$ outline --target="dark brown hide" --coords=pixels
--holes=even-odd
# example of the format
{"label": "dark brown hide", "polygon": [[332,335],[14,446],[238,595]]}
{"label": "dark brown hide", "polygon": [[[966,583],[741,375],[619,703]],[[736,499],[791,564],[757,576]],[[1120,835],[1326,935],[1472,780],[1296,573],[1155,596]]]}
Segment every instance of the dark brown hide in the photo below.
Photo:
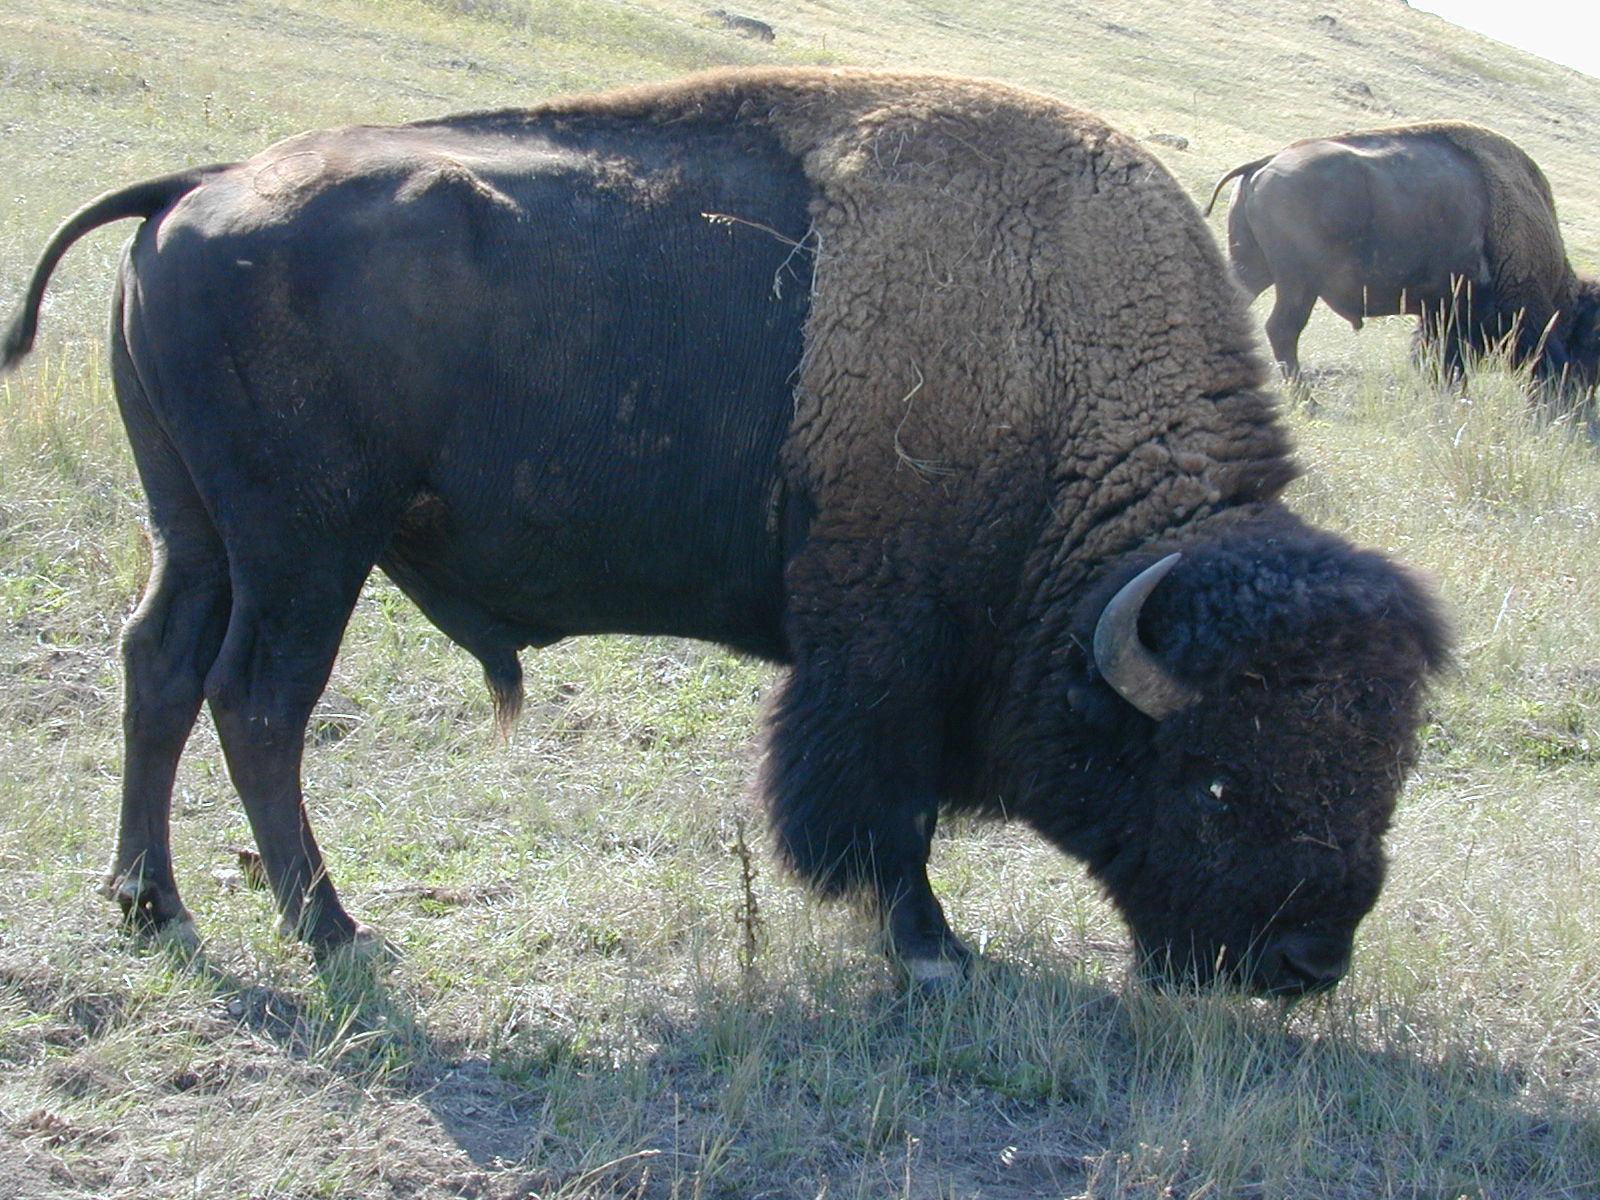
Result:
{"label": "dark brown hide", "polygon": [[[133,921],[184,924],[166,833],[174,768],[201,703],[208,702],[284,919],[323,950],[356,938],[307,824],[299,784],[305,729],[360,586],[376,564],[482,664],[504,713],[520,696],[519,650],[587,632],[667,633],[708,639],[786,664],[771,710],[763,785],[782,857],[821,893],[861,895],[884,916],[894,950],[916,979],[938,980],[966,959],[926,878],[929,847],[941,809],[1025,818],[1101,878],[1152,963],[1185,980],[1224,977],[1269,992],[1299,993],[1337,980],[1384,871],[1381,838],[1410,755],[1424,677],[1444,651],[1430,601],[1401,570],[1297,521],[1276,499],[1295,473],[1236,292],[1194,206],[1138,144],[1053,99],[978,80],[862,71],[771,70],[712,73],[650,88],[393,128],[352,128],[299,135],[239,164],[190,172],[111,193],[68,221],[48,245],[5,345],[8,365],[28,349],[48,273],[76,236],[111,219],[144,217],[122,268],[111,352],[118,398],[150,506],[156,566],[126,635],[126,756],[121,835],[107,886]],[[1165,710],[1142,711],[1106,682],[1087,650],[1106,601],[1155,556],[1183,555],[1127,623],[1149,646],[1129,659],[1174,675]]]}

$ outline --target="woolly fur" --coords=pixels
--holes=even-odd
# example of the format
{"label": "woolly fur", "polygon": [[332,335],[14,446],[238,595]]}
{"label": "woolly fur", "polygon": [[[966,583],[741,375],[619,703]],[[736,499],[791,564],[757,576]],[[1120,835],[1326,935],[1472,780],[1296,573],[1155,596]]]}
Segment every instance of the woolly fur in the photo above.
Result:
{"label": "woolly fur", "polygon": [[767,122],[816,188],[809,250],[815,255],[814,294],[787,458],[816,509],[812,545],[852,544],[862,561],[849,565],[842,550],[827,570],[834,583],[867,587],[882,545],[919,512],[951,545],[994,549],[959,557],[994,571],[1008,544],[1031,543],[1035,561],[1017,568],[1059,591],[1078,587],[1090,568],[1187,519],[1278,491],[1294,474],[1248,327],[1216,246],[1186,195],[1149,153],[1096,118],[1048,97],[992,81],[861,69],[717,71],[670,84],[566,101],[579,114],[609,109],[629,119]]}

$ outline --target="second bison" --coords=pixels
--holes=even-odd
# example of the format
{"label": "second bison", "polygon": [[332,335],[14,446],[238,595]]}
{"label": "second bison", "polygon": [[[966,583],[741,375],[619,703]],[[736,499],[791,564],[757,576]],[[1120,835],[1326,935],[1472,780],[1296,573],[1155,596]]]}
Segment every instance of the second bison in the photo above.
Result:
{"label": "second bison", "polygon": [[1454,373],[1468,356],[1504,348],[1515,363],[1532,365],[1537,374],[1585,392],[1600,374],[1600,281],[1578,277],[1567,260],[1548,183],[1535,162],[1511,141],[1492,131],[1466,122],[1437,121],[1310,139],[1233,169],[1220,179],[1205,210],[1208,215],[1225,183],[1241,180],[1228,217],[1228,246],[1236,276],[1252,296],[1274,286],[1276,297],[1265,327],[1274,354],[1287,376],[1299,374],[1298,339],[1318,298],[1359,330],[1366,317],[1405,313],[1420,317],[1420,343]]}
{"label": "second bison", "polygon": [[208,702],[283,917],[321,949],[361,937],[324,868],[300,794],[304,733],[364,579],[376,564],[483,665],[503,711],[520,695],[519,650],[583,632],[654,632],[705,638],[788,664],[772,705],[763,786],[781,854],[818,891],[868,899],[913,978],[937,981],[967,959],[928,883],[927,856],[941,810],[1019,817],[1088,866],[1126,918],[1144,959],[1161,975],[1294,994],[1337,981],[1384,875],[1383,836],[1412,754],[1425,676],[1443,653],[1442,628],[1424,591],[1385,559],[1299,521],[1277,498],[1296,474],[1235,289],[1196,209],[1147,153],[1094,118],[1043,96],[963,78],[847,70],[718,72],[671,84],[403,126],[308,132],[235,164],[192,170],[109,193],[68,221],[49,243],[4,348],[8,364],[28,350],[49,273],[77,236],[116,218],[143,218],[121,266],[111,349],[115,386],[150,507],[155,570],[128,629],[122,834],[106,886],[134,922],[185,927],[167,836],[174,766],[202,702]]}

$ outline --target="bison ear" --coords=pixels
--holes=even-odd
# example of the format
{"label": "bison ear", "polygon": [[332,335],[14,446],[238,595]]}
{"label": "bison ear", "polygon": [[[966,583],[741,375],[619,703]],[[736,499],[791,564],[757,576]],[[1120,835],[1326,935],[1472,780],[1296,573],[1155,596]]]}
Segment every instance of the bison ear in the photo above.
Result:
{"label": "bison ear", "polygon": [[1093,658],[1100,675],[1120,696],[1153,720],[1161,721],[1197,700],[1198,693],[1175,677],[1143,643],[1138,632],[1139,617],[1146,600],[1182,556],[1174,552],[1150,566],[1121,587],[1106,604],[1097,620],[1092,641]]}

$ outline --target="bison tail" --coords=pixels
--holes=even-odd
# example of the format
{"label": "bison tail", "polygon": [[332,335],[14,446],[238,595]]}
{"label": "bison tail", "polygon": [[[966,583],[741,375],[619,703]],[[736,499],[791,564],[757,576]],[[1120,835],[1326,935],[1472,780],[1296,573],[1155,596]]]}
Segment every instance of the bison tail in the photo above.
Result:
{"label": "bison tail", "polygon": [[45,247],[35,268],[22,306],[0,336],[0,374],[11,369],[33,348],[43,296],[52,273],[68,249],[83,235],[105,224],[132,217],[150,218],[196,187],[209,175],[227,169],[226,165],[214,165],[181,171],[104,194],[77,211],[58,228]]}
{"label": "bison tail", "polygon": [[31,307],[14,317],[0,338],[0,371],[8,371],[31,350],[36,332],[36,307]]}
{"label": "bison tail", "polygon": [[1216,184],[1202,214],[1204,217],[1209,217],[1224,186],[1233,179],[1242,177],[1246,180],[1269,161],[1274,155],[1269,155],[1260,159],[1235,167],[1220,178]]}

